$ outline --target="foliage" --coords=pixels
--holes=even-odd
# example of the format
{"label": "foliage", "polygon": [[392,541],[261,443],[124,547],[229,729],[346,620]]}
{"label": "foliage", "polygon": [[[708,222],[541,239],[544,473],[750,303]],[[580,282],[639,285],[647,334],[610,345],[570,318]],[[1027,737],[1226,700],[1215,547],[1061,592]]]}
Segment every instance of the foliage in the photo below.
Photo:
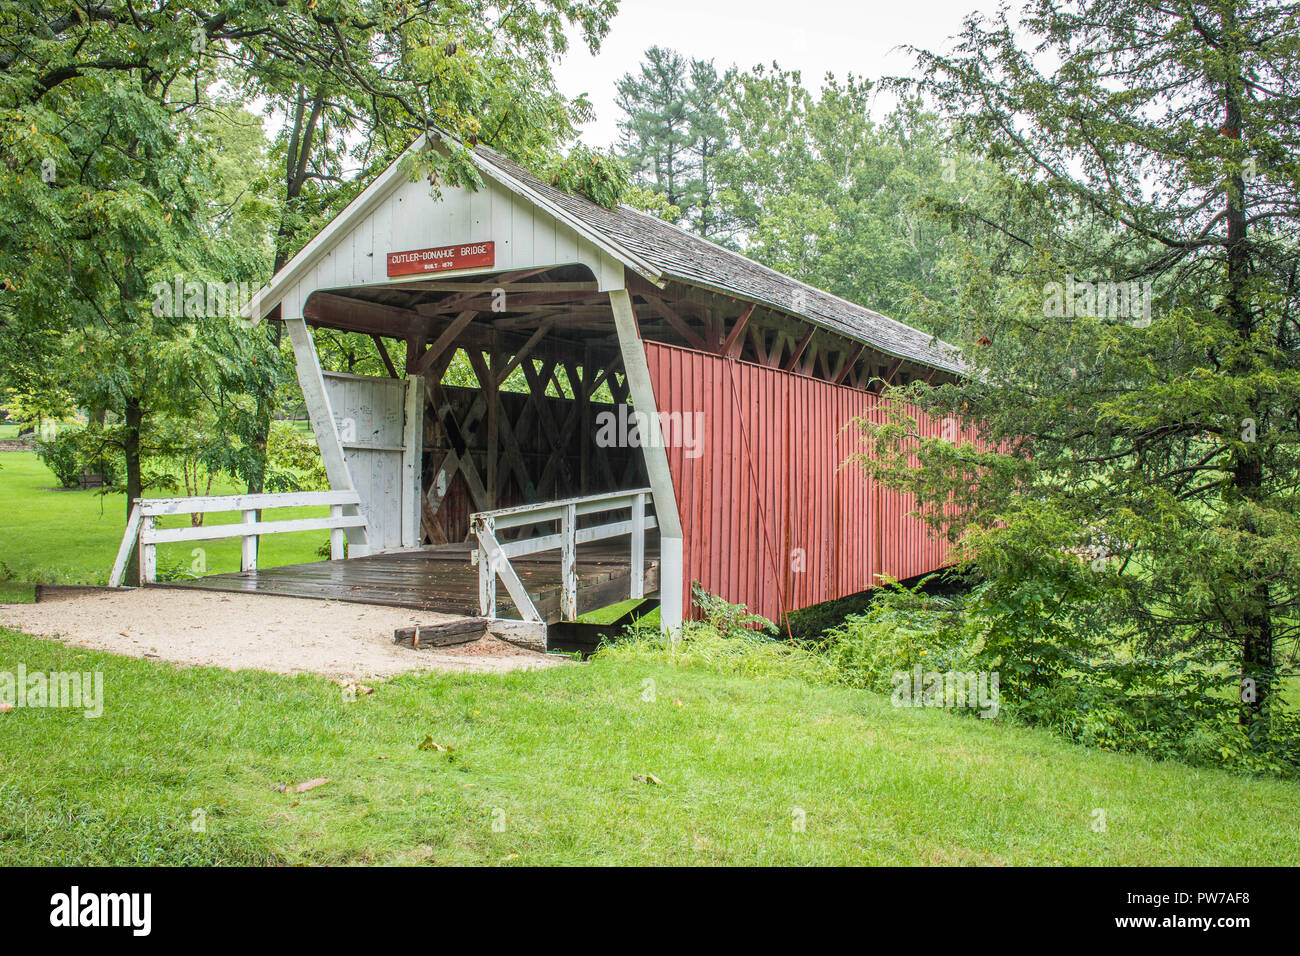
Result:
{"label": "foliage", "polygon": [[621,661],[642,661],[708,669],[716,673],[754,678],[777,677],[803,680],[812,683],[830,683],[833,670],[827,660],[808,649],[774,639],[775,625],[741,606],[731,604],[697,586],[693,587],[693,601],[703,614],[703,620],[685,621],[676,640],[662,634],[656,625],[634,626],[628,630],[626,639],[600,647],[596,656]]}
{"label": "foliage", "polygon": [[1143,656],[1135,643],[1118,641],[1098,630],[1088,604],[1092,584],[1078,563],[1050,562],[1022,570],[1015,580],[995,575],[958,598],[927,595],[920,584],[908,589],[896,584],[879,596],[866,613],[849,617],[817,646],[839,681],[879,693],[889,692],[894,676],[920,665],[928,672],[982,672],[999,675],[999,717],[1048,729],[1082,745],[1246,772],[1300,778],[1300,718],[1277,707],[1267,722],[1240,724],[1233,677],[1212,659],[1191,649],[1172,657]]}
{"label": "foliage", "polygon": [[302,436],[286,422],[278,421],[272,424],[267,448],[268,466],[268,486],[277,491],[311,491],[328,489],[328,481],[323,462],[318,449],[314,442]]}
{"label": "foliage", "polygon": [[816,646],[833,665],[844,682],[880,693],[889,693],[894,673],[911,671],[918,663],[928,670],[946,671],[958,667],[961,631],[957,610],[950,599],[926,594],[924,580],[909,588],[891,582],[879,591],[865,612],[847,616],[840,625],[827,631]]}
{"label": "foliage", "polygon": [[710,61],[688,61],[673,51],[653,46],[646,54],[639,73],[626,75],[619,84],[621,151],[640,187],[659,196],[660,208],[638,203],[704,237],[735,246],[759,262],[835,294],[926,326],[931,317],[918,309],[917,301],[951,302],[964,248],[945,212],[952,203],[993,190],[989,172],[953,134],[951,125],[923,109],[916,98],[904,97],[896,109],[878,121],[869,114],[875,86],[862,77],[827,78],[818,90],[807,89],[800,74],[773,66],[717,71]]}
{"label": "foliage", "polygon": [[[1300,287],[1295,282],[1300,226],[1300,96],[1287,78],[1300,55],[1296,4],[1227,0],[1171,8],[1132,0],[1086,0],[1064,5],[1029,3],[1018,28],[1005,15],[971,18],[950,54],[920,53],[921,81],[897,86],[931,98],[1001,176],[997,192],[949,206],[951,221],[972,227],[956,308],[934,307],[956,318],[943,329],[962,346],[972,373],[955,384],[909,386],[893,393],[934,417],[968,421],[976,432],[925,439],[899,404],[887,424],[862,424],[873,445],[863,465],[895,489],[912,493],[936,529],[949,533],[990,582],[989,600],[1027,603],[1030,616],[1077,601],[1092,633],[1133,645],[1135,655],[1173,666],[1186,654],[1236,685],[1246,738],[1265,746],[1282,717],[1269,709],[1283,662],[1300,637]],[[1016,629],[1030,626],[990,607],[1012,642],[1029,639]],[[1017,581],[1036,568],[1046,592],[1017,593]],[[996,199],[997,232],[987,226]]]}
{"label": "foliage", "polygon": [[106,451],[102,440],[96,441],[102,434],[102,430],[69,425],[58,429],[48,440],[34,439],[35,452],[41,460],[56,476],[64,488],[79,488],[83,474],[98,474],[103,476],[105,485],[112,485],[116,476],[120,474],[121,468]]}
{"label": "foliage", "polygon": [[618,83],[617,103],[624,115],[619,124],[621,132],[620,155],[630,168],[636,181],[660,200],[656,203],[638,203],[645,208],[652,209],[710,239],[725,239],[730,230],[722,215],[714,164],[727,135],[721,109],[721,97],[730,74],[720,78],[711,61],[687,60],[675,51],[656,46],[648,49],[638,74],[626,73]]}

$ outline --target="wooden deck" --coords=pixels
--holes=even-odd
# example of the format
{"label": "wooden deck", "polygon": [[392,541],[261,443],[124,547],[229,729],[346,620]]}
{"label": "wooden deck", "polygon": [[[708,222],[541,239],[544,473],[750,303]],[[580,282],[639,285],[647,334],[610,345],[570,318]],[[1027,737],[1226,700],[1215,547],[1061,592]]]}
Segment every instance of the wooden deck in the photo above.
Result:
{"label": "wooden deck", "polygon": [[[255,593],[401,607],[463,615],[478,616],[478,568],[470,564],[471,544],[456,544],[411,551],[207,576],[193,581],[159,583],[152,586]],[[578,547],[578,610],[581,614],[628,599],[630,583],[630,547],[626,535]],[[549,623],[560,620],[561,581],[559,552],[555,551],[513,559],[512,563],[542,617]],[[647,534],[645,593],[650,594],[659,590],[658,534]],[[504,588],[498,587],[498,617],[519,617]]]}

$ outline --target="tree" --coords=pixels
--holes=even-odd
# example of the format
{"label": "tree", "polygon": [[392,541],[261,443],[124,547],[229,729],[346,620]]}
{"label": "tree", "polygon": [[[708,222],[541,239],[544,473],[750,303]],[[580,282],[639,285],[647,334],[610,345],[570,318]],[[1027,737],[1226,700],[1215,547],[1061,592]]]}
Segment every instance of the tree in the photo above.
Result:
{"label": "tree", "polygon": [[[566,48],[565,26],[575,23],[590,46],[599,41],[616,6],[609,0],[539,0],[501,5],[473,0],[451,3],[340,0],[298,7],[275,0],[241,0],[213,7],[199,0],[162,4],[37,4],[23,0],[9,9],[0,39],[0,139],[4,171],[0,184],[0,333],[21,349],[3,371],[5,385],[23,390],[69,388],[83,407],[113,409],[126,462],[127,503],[142,492],[151,416],[192,414],[196,396],[230,418],[225,466],[260,488],[277,357],[264,355],[265,332],[238,329],[229,315],[188,307],[190,282],[221,287],[268,275],[267,245],[235,230],[249,220],[224,217],[213,206],[239,168],[221,164],[213,131],[202,126],[215,80],[224,79],[245,96],[295,94],[295,122],[285,152],[287,217],[280,217],[277,254],[284,257],[313,222],[300,201],[311,182],[331,185],[308,210],[324,212],[365,185],[339,176],[345,154],[371,172],[433,123],[467,141],[499,141],[535,167],[545,162],[604,197],[620,181],[582,152],[569,165],[554,149],[586,107],[563,100],[549,81],[551,57]],[[435,182],[478,184],[462,146],[421,158]],[[157,289],[169,290],[178,281],[182,293],[161,309]],[[469,56],[456,57],[466,37]]]}
{"label": "tree", "polygon": [[687,204],[689,183],[695,166],[690,153],[693,139],[689,116],[686,60],[674,51],[655,46],[647,50],[639,75],[628,73],[618,83],[617,105],[627,114],[619,123],[622,135],[620,154],[635,176],[646,182],[663,195],[669,205],[682,210]]}
{"label": "tree", "polygon": [[[278,272],[292,256],[432,122],[464,143],[485,143],[536,169],[559,165],[561,146],[575,137],[578,124],[591,116],[586,100],[569,101],[557,90],[551,65],[569,44],[563,25],[573,25],[593,53],[607,31],[615,4],[606,0],[539,0],[504,5],[480,0],[381,7],[384,16],[351,22],[340,35],[348,39],[343,76],[334,59],[283,56],[277,45],[249,44],[228,71],[235,84],[267,102],[267,110],[281,122],[273,147],[276,197],[280,207],[272,272]],[[426,173],[453,183],[478,180],[461,151],[425,156]],[[312,37],[314,31],[339,32],[336,23],[305,20],[285,26],[296,31],[301,47],[330,46],[329,35]],[[262,401],[260,447],[265,448],[275,401],[274,389]],[[350,336],[350,347],[360,357],[378,358],[375,344],[366,336]],[[249,493],[262,491],[259,472],[249,477]],[[272,321],[272,338],[279,345],[280,324]]]}
{"label": "tree", "polygon": [[[1300,96],[1292,80],[1300,53],[1300,7],[1268,0],[1206,0],[1159,4],[1136,0],[1037,1],[1027,6],[1018,33],[1005,18],[970,18],[952,54],[919,53],[922,81],[902,84],[932,98],[1013,182],[1014,200],[996,232],[1015,250],[995,269],[974,261],[950,330],[965,346],[972,373],[957,385],[913,386],[901,394],[933,414],[977,423],[991,450],[918,437],[902,416],[874,433],[880,458],[871,469],[894,486],[913,492],[936,524],[965,539],[974,562],[991,579],[1007,579],[1050,565],[1059,580],[1085,575],[1096,594],[1082,609],[1119,637],[1171,659],[1193,653],[1234,662],[1244,722],[1256,742],[1266,736],[1283,641],[1295,642],[1300,594],[1300,373],[1296,236],[1300,234]],[[969,210],[987,228],[986,213]]]}
{"label": "tree", "polygon": [[950,127],[909,97],[878,123],[869,114],[873,85],[862,78],[828,76],[815,95],[804,86],[800,75],[774,65],[731,75],[724,105],[728,144],[715,163],[723,217],[736,225],[735,235],[747,254],[769,266],[841,296],[903,319],[916,321],[911,302],[916,295],[950,303],[956,272],[957,249],[950,224],[932,214],[935,206],[985,189],[985,172],[953,138]]}

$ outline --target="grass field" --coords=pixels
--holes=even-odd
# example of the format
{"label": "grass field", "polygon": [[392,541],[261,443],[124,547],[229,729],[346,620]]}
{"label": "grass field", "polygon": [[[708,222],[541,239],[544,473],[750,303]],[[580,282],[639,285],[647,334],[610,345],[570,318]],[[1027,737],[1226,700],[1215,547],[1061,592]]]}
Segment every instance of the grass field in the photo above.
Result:
{"label": "grass field", "polygon": [[[0,512],[0,560],[17,579],[70,584],[106,584],[126,525],[124,494],[101,495],[97,490],[59,490],[57,479],[32,452],[0,452],[0,498],[6,505]],[[268,567],[320,560],[317,549],[328,542],[328,532],[301,532],[263,536],[259,546],[259,566]],[[239,570],[240,538],[199,543],[206,574]],[[160,570],[181,566],[192,571],[199,557],[194,544],[159,545],[158,562]],[[328,515],[328,508],[279,509],[269,516],[274,519]],[[228,480],[214,484],[212,494],[235,494],[246,490]],[[241,517],[236,513],[208,514],[205,524],[237,522]],[[188,525],[188,514],[160,521],[159,528]]]}
{"label": "grass field", "polygon": [[[68,710],[15,709],[0,716],[0,863],[289,863],[414,862],[512,864],[838,864],[1298,864],[1300,786],[1085,750],[1042,733],[939,712],[895,709],[881,696],[783,679],[749,679],[608,655],[591,663],[509,675],[411,675],[391,680],[350,704],[328,680],[175,666],[91,652],[0,630],[0,671],[102,670],[105,712],[96,720]],[[330,781],[300,794],[292,786],[318,777]]]}

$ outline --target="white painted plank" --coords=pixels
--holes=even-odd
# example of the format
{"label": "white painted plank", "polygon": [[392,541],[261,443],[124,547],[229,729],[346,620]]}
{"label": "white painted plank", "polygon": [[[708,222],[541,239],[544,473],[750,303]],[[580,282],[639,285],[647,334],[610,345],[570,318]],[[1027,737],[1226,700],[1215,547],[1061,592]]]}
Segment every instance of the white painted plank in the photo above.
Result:
{"label": "white painted plank", "polygon": [[142,508],[142,513],[151,516],[163,516],[192,513],[207,513],[227,511],[266,510],[294,507],[306,507],[357,504],[360,500],[354,491],[329,491],[325,492],[295,492],[221,496],[205,496],[159,499],[140,499],[138,503]]}
{"label": "white painted plank", "polygon": [[337,528],[356,530],[365,528],[365,517],[358,515],[346,515],[342,517],[327,517],[236,523],[167,529],[153,529],[148,523],[154,520],[146,516],[140,539],[142,546],[169,543],[220,539],[252,534],[260,535],[304,531],[331,530]]}
{"label": "white painted plank", "polygon": [[122,542],[109,578],[109,587],[121,587],[129,556],[135,547],[143,516],[140,501],[137,499],[132,508]]}

